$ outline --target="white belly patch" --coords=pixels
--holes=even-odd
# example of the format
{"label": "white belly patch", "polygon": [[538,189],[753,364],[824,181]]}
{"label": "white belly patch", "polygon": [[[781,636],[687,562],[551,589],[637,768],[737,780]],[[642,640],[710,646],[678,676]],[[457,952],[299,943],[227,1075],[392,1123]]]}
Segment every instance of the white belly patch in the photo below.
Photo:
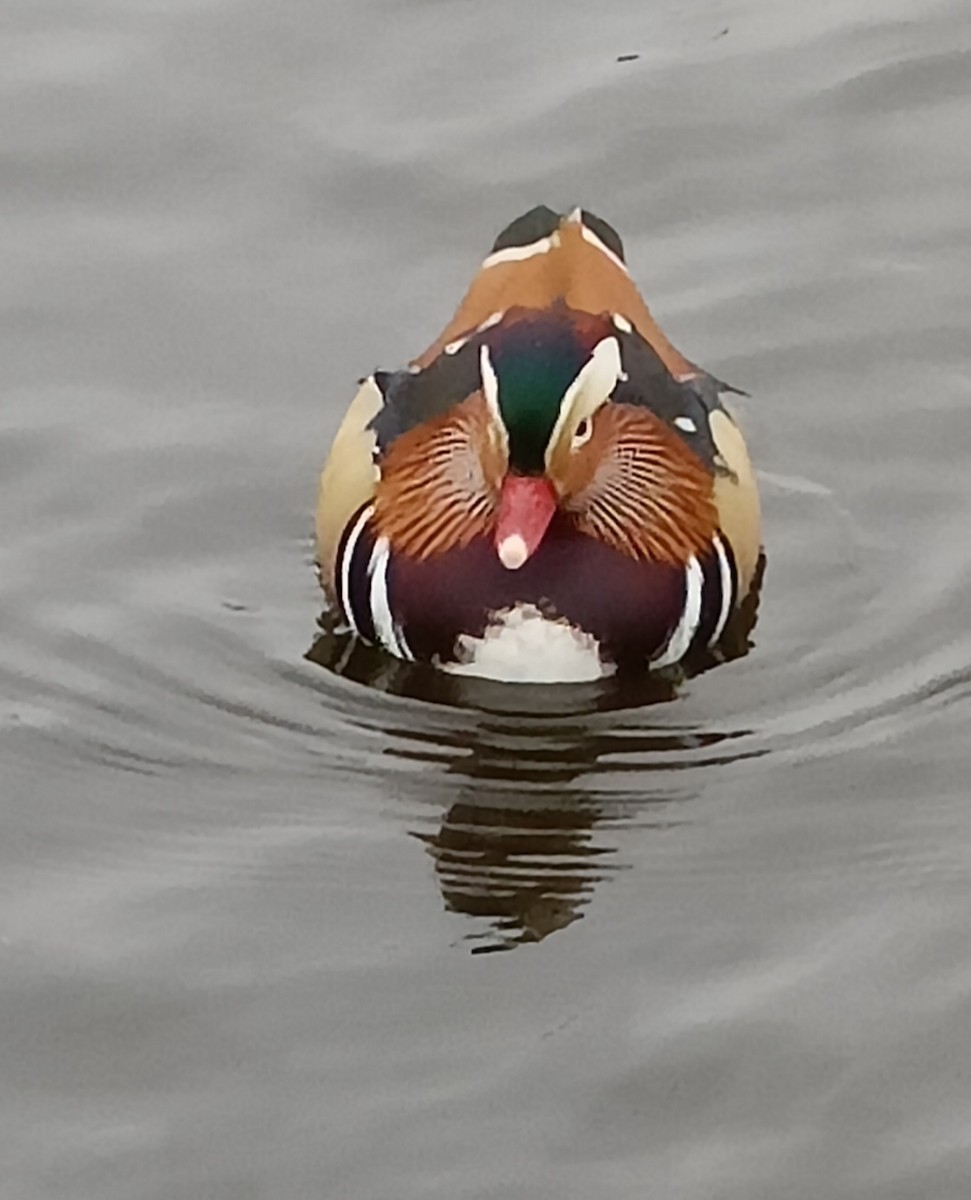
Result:
{"label": "white belly patch", "polygon": [[457,662],[441,664],[451,673],[509,682],[531,683],[586,682],[600,679],[614,672],[613,666],[601,660],[596,639],[563,620],[549,618],[533,605],[518,605],[495,615],[482,637],[461,634],[456,645]]}

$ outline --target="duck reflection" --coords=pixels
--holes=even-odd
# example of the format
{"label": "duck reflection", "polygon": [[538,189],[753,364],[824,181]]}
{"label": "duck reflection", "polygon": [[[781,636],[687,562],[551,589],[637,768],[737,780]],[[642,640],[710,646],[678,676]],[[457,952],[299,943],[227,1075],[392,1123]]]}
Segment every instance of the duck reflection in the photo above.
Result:
{"label": "duck reflection", "polygon": [[[447,910],[477,918],[486,930],[468,935],[476,954],[540,941],[581,918],[597,885],[625,867],[618,859],[619,848],[603,835],[636,815],[638,825],[664,831],[681,822],[676,808],[690,792],[672,787],[669,768],[688,757],[710,763],[736,760],[740,755],[730,744],[740,732],[685,732],[667,729],[618,732],[534,719],[529,725],[486,722],[467,730],[459,740],[470,753],[447,764],[445,775],[463,779],[458,797],[448,805],[435,832],[414,832],[431,856]],[[625,769],[637,772],[637,791],[602,786],[606,772],[618,777]],[[644,786],[644,772],[653,772],[659,786]]]}
{"label": "duck reflection", "polygon": [[[660,704],[672,698],[685,675],[622,677],[581,685],[504,685],[404,663],[326,628],[306,656],[313,662],[386,692],[465,710],[465,720],[423,721],[393,733],[414,746],[403,754],[429,763],[416,786],[419,799],[442,806],[436,828],[411,832],[428,850],[446,909],[475,919],[475,928],[466,935],[473,953],[494,952],[540,941],[580,920],[598,885],[623,868],[617,844],[603,835],[627,819],[662,830],[680,822],[678,807],[691,792],[672,785],[674,767],[735,761],[743,754],[731,744],[745,732],[684,730],[644,720],[606,723],[600,713]],[[695,664],[691,674],[748,652],[757,611],[757,589],[725,634],[712,662]],[[625,771],[637,780],[636,792],[616,786]],[[645,772],[658,784],[645,788]]]}
{"label": "duck reflection", "polygon": [[474,953],[511,948],[524,943],[539,941],[576,921],[594,888],[610,868],[607,860],[617,852],[596,842],[592,831],[600,813],[596,805],[570,800],[564,794],[555,808],[510,808],[473,798],[453,804],[445,813],[436,834],[414,833],[432,856],[446,909],[485,921],[486,933],[472,936]]}
{"label": "duck reflection", "polygon": [[598,840],[594,829],[605,813],[602,803],[575,783],[597,762],[596,739],[580,731],[545,721],[523,728],[508,721],[479,721],[464,733],[467,756],[454,758],[445,772],[462,780],[458,798],[446,808],[436,833],[416,833],[431,855],[447,910],[477,918],[484,932],[469,934],[476,954],[540,941],[578,920],[597,883],[615,869],[616,849]]}

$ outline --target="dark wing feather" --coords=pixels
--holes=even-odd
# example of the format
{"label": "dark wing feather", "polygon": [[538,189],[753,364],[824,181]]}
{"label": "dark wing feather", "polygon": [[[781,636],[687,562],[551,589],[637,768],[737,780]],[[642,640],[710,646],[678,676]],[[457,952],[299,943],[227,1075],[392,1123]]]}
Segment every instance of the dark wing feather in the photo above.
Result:
{"label": "dark wing feather", "polygon": [[674,378],[648,342],[636,333],[619,333],[618,338],[620,343],[622,364],[626,377],[617,384],[612,396],[614,402],[647,408],[661,418],[712,471],[719,470],[719,458],[709,425],[709,416],[714,411],[722,409],[719,392],[726,387],[705,372],[683,381]]}
{"label": "dark wing feather", "polygon": [[625,255],[622,240],[614,228],[606,221],[587,210],[582,210],[582,221],[620,261],[626,263]]}
{"label": "dark wing feather", "polygon": [[442,353],[430,366],[420,371],[401,370],[393,372],[375,372],[374,379],[384,398],[384,405],[370,423],[380,452],[384,453],[396,438],[411,429],[441,415],[480,388],[479,342],[469,342],[454,354]]}
{"label": "dark wing feather", "polygon": [[551,235],[559,228],[561,216],[545,205],[539,205],[514,220],[499,233],[492,247],[492,253],[507,249],[529,245]]}

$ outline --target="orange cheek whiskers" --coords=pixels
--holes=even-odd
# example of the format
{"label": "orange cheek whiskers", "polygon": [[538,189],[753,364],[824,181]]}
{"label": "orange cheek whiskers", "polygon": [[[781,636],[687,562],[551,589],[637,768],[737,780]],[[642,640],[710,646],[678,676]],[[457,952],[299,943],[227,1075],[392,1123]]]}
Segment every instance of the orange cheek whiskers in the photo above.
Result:
{"label": "orange cheek whiskers", "polygon": [[596,415],[602,442],[596,448],[595,468],[587,472],[589,484],[575,491],[568,503],[579,528],[632,558],[680,564],[706,549],[718,528],[710,475],[692,453],[653,415],[640,409],[607,406]]}
{"label": "orange cheek whiskers", "polygon": [[386,537],[395,551],[420,560],[468,545],[475,537],[486,534],[494,521],[499,487],[493,480],[501,470],[493,460],[497,455],[488,437],[484,398],[477,392],[434,423],[428,423],[400,436],[391,446],[383,462],[381,478],[376,489],[374,519],[377,535]]}

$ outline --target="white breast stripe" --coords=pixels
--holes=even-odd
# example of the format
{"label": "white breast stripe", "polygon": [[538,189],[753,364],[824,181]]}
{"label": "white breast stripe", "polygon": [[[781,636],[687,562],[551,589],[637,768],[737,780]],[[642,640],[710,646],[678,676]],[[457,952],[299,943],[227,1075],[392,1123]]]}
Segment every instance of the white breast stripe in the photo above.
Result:
{"label": "white breast stripe", "polygon": [[712,539],[718,560],[721,589],[721,607],[717,623],[708,644],[712,645],[719,639],[726,625],[734,600],[734,589],[731,565],[727,554],[720,538],[717,535]]}
{"label": "white breast stripe", "polygon": [[686,653],[697,630],[701,615],[703,571],[696,557],[692,556],[685,568],[685,603],[681,617],[662,654],[650,663],[654,669],[670,666],[680,661]]}
{"label": "white breast stripe", "polygon": [[365,525],[373,513],[373,505],[366,505],[360,513],[345,543],[340,565],[340,597],[345,617],[355,634],[360,636],[360,632],[355,621],[350,592],[350,574],[353,557],[356,546]]}
{"label": "white breast stripe", "polygon": [[408,661],[414,661],[414,657],[409,648],[400,627],[395,623],[391,611],[387,583],[387,573],[390,555],[388,539],[382,536],[375,543],[368,570],[370,581],[370,603],[377,637],[380,644],[397,656]]}

